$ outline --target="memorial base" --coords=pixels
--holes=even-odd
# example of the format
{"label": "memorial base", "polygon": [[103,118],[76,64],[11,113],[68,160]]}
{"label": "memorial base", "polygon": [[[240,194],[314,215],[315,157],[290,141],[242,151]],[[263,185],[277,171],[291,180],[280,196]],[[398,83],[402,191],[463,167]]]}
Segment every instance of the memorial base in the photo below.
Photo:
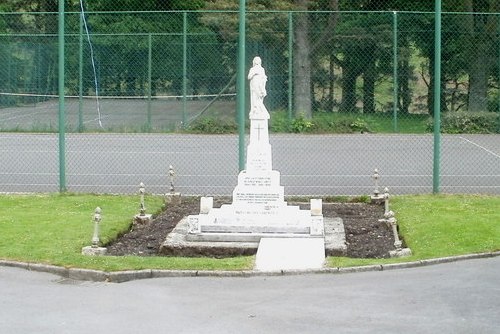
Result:
{"label": "memorial base", "polygon": [[91,256],[99,256],[106,255],[107,251],[107,248],[103,247],[99,247],[87,246],[82,248],[82,255]]}
{"label": "memorial base", "polygon": [[173,192],[165,194],[164,199],[165,206],[166,205],[177,205],[181,204],[181,194],[178,192]]}
{"label": "memorial base", "polygon": [[149,224],[152,220],[152,214],[139,214],[134,216],[134,223],[140,225],[144,225]]}

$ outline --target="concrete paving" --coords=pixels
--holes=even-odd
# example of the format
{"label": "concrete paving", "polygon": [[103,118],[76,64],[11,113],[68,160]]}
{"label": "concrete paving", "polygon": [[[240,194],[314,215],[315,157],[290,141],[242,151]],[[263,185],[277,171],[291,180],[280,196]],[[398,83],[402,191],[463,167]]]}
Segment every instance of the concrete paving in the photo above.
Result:
{"label": "concrete paving", "polygon": [[100,332],[105,333],[362,333],[497,333],[500,326],[500,283],[500,256],[462,261],[406,269],[330,274],[277,276],[227,277],[174,277],[132,281],[120,284],[71,280],[47,273],[31,272],[20,268],[0,267],[0,330],[2,334],[36,333],[43,334]]}
{"label": "concrete paving", "polygon": [[261,271],[301,270],[314,269],[319,269],[324,266],[325,258],[325,245],[323,237],[309,238],[293,238],[265,237],[260,240],[259,247],[256,256],[254,269]]}

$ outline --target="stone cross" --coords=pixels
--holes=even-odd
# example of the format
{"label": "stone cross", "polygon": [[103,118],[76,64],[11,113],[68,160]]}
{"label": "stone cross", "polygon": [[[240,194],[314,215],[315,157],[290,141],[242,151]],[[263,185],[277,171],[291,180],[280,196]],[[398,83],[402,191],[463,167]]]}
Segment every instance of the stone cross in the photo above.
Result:
{"label": "stone cross", "polygon": [[258,131],[257,136],[258,134],[257,139],[259,140],[261,139],[260,136],[261,129],[262,130],[264,129],[261,127],[261,123],[260,125],[259,123],[255,129]]}
{"label": "stone cross", "polygon": [[94,232],[92,240],[92,248],[98,248],[99,246],[100,239],[99,236],[99,225],[101,221],[101,209],[102,208],[98,207],[95,209],[94,218],[93,216],[94,226]]}

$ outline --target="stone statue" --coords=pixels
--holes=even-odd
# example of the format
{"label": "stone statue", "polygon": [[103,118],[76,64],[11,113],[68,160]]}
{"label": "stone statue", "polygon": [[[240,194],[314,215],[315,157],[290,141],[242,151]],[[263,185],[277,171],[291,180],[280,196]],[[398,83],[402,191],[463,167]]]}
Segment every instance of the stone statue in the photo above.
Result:
{"label": "stone statue", "polygon": [[267,77],[264,69],[261,64],[261,58],[256,56],[253,60],[253,65],[248,74],[248,79],[250,82],[250,96],[251,98],[250,119],[269,119],[269,114],[263,102],[264,97],[267,95],[266,88]]}

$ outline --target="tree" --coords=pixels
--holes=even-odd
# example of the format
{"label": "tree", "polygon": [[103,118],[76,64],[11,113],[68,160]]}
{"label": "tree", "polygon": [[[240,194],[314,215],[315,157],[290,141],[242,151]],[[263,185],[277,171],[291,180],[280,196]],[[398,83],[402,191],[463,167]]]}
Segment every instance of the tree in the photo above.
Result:
{"label": "tree", "polygon": [[294,107],[296,115],[301,114],[304,118],[308,119],[312,118],[312,111],[313,91],[311,74],[312,70],[311,65],[312,61],[311,56],[325,45],[329,43],[333,38],[338,21],[338,14],[339,4],[338,0],[321,1],[299,0],[294,0],[295,8],[302,11],[313,9],[331,10],[331,13],[320,15],[326,18],[321,28],[321,33],[314,35],[310,33],[310,21],[313,17],[308,13],[299,13],[295,15],[294,35],[295,39],[294,48],[294,64],[293,68],[294,72]]}
{"label": "tree", "polygon": [[469,42],[473,47],[466,51],[469,55],[469,65],[468,69],[469,79],[468,104],[468,110],[472,112],[487,111],[488,107],[488,81],[495,64],[494,60],[495,48],[497,41],[496,37],[498,20],[494,15],[482,14],[479,13],[494,12],[495,6],[499,3],[495,0],[465,0],[465,5],[470,14],[468,14],[465,28]]}

